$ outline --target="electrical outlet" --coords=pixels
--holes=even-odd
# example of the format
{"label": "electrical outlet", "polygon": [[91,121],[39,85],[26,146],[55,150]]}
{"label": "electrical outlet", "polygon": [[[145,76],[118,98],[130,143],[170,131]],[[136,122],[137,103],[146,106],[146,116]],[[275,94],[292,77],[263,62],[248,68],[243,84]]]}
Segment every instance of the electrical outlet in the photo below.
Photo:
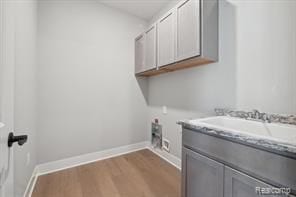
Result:
{"label": "electrical outlet", "polygon": [[170,141],[167,139],[163,139],[163,145],[162,146],[163,150],[167,151],[165,152],[170,152]]}
{"label": "electrical outlet", "polygon": [[167,114],[167,107],[165,106],[163,106],[162,109],[163,114]]}

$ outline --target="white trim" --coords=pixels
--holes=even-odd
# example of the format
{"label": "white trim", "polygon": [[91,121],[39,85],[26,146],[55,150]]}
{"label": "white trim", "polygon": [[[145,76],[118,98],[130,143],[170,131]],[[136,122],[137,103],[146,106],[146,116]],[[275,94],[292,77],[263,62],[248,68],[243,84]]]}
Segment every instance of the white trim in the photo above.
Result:
{"label": "white trim", "polygon": [[161,157],[162,159],[166,160],[166,161],[174,166],[180,170],[181,170],[181,159],[165,151],[163,151],[157,148],[152,147],[154,146],[149,145],[147,148],[157,155]]}
{"label": "white trim", "polygon": [[38,171],[38,176],[58,171],[78,166],[105,159],[117,156],[128,153],[147,148],[147,147],[149,143],[146,141],[138,143],[124,146],[123,146],[110,149],[92,153],[90,153],[69,158],[64,159],[46,163],[42,164],[37,165]]}
{"label": "white trim", "polygon": [[148,149],[172,165],[181,170],[181,159],[171,154],[166,152],[159,149],[156,149],[152,147],[149,141],[146,141],[138,143],[110,149],[92,153],[90,153],[73,157],[55,161],[46,163],[40,164],[36,166],[29,181],[23,197],[31,197],[32,193],[38,177],[39,176],[66,169],[86,164],[114,157],[133,152],[144,149]]}
{"label": "white trim", "polygon": [[33,171],[28,183],[25,191],[23,196],[26,197],[31,197],[33,190],[35,186],[38,175],[37,174],[38,170],[37,166],[36,166]]}

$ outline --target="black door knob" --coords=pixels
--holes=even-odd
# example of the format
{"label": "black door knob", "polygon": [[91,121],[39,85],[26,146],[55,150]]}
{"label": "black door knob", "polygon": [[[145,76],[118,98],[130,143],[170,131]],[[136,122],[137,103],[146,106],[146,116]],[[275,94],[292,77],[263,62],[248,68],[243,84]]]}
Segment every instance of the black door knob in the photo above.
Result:
{"label": "black door knob", "polygon": [[13,143],[17,142],[18,144],[18,145],[22,146],[23,144],[27,142],[28,137],[29,136],[25,135],[13,136],[15,135],[11,132],[10,131],[8,138],[8,147],[12,147]]}

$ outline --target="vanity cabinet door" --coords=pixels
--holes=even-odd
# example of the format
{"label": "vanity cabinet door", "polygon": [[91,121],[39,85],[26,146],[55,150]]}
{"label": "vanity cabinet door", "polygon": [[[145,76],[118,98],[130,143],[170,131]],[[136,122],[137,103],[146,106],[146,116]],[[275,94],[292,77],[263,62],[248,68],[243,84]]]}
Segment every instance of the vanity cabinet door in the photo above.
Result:
{"label": "vanity cabinet door", "polygon": [[153,25],[152,27],[148,29],[145,33],[145,60],[144,71],[147,71],[156,68],[156,25]]}
{"label": "vanity cabinet door", "polygon": [[200,0],[186,0],[178,6],[177,7],[177,48],[176,46],[177,54],[177,59],[178,61],[200,55]]}
{"label": "vanity cabinet door", "polygon": [[182,197],[223,197],[223,183],[224,165],[208,158],[190,150],[184,147],[182,149]]}
{"label": "vanity cabinet door", "polygon": [[[232,169],[228,167],[225,167],[224,188],[224,196],[227,197],[256,197],[261,196],[256,193],[256,187],[265,188],[269,188],[273,187],[269,185],[258,180],[247,175]],[[267,195],[271,197],[275,197],[275,195]]]}
{"label": "vanity cabinet door", "polygon": [[145,60],[145,55],[144,51],[145,47],[145,38],[143,33],[142,35],[138,36],[135,40],[135,73],[139,73],[143,71],[144,70]]}
{"label": "vanity cabinet door", "polygon": [[157,55],[158,63],[158,67],[174,63],[175,59],[175,12],[171,11],[173,12],[169,12],[166,16],[159,20],[157,27],[158,35],[158,57]]}

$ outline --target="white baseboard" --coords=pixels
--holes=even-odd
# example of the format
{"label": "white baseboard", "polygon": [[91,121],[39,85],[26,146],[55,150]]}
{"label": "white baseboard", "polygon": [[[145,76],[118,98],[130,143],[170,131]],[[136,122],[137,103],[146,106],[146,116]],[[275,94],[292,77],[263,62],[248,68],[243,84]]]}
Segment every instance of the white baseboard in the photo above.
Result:
{"label": "white baseboard", "polygon": [[154,146],[149,145],[148,148],[150,150],[154,153],[156,154],[180,170],[181,170],[181,159],[167,152],[153,147]]}
{"label": "white baseboard", "polygon": [[147,148],[148,144],[149,143],[145,141],[139,143],[123,146],[110,149],[92,153],[90,153],[69,158],[64,159],[56,161],[55,161],[37,165],[38,172],[38,176],[70,168],[78,166],[97,161],[117,156],[128,153]]}
{"label": "white baseboard", "polygon": [[181,160],[175,156],[162,150],[156,149],[152,147],[149,141],[145,141],[139,143],[123,146],[106,150],[82,155],[64,159],[37,165],[34,170],[28,184],[25,192],[24,197],[31,197],[36,181],[39,176],[66,169],[86,164],[94,162],[101,160],[110,158],[129,153],[144,149],[148,149],[162,158],[177,168],[181,170]]}
{"label": "white baseboard", "polygon": [[37,166],[36,166],[33,171],[28,183],[25,191],[23,196],[26,197],[31,197],[35,184],[37,180]]}

